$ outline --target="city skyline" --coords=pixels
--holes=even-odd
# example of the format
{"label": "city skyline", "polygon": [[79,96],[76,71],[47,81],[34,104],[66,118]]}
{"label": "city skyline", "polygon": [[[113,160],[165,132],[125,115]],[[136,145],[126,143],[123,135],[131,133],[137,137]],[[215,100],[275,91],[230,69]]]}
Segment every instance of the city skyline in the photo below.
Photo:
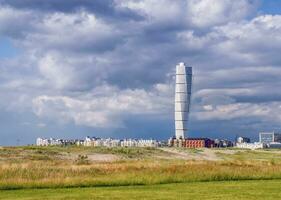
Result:
{"label": "city skyline", "polygon": [[280,131],[281,94],[280,89],[281,62],[279,54],[281,47],[280,33],[281,29],[281,2],[270,0],[177,0],[95,0],[76,0],[44,1],[30,0],[25,2],[18,0],[0,0],[0,145],[30,144],[38,137],[77,138],[94,135],[98,137],[131,138],[151,138],[165,140],[175,134],[174,112],[175,86],[175,64],[183,61],[192,68],[194,77],[188,128],[189,137],[201,137],[234,139],[237,134],[258,140],[258,132]]}

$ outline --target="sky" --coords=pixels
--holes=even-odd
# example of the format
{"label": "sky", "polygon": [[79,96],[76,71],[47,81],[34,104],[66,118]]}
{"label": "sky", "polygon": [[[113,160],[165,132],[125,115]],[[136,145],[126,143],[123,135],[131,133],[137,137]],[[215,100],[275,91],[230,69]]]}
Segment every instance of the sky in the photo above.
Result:
{"label": "sky", "polygon": [[35,143],[36,137],[75,138],[82,138],[89,136],[123,138],[150,138],[165,140],[174,135],[174,91],[175,65],[181,61],[193,67],[193,83],[189,130],[189,136],[234,139],[237,135],[249,137],[253,140],[257,140],[259,131],[281,131],[281,33],[281,1],[271,0],[97,0],[23,0],[0,0],[0,145],[21,145]]}

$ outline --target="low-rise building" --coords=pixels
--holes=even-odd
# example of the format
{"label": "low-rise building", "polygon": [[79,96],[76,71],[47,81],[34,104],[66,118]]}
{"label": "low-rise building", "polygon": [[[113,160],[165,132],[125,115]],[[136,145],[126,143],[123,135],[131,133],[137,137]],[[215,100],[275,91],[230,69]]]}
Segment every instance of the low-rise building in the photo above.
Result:
{"label": "low-rise building", "polygon": [[121,146],[124,147],[157,147],[159,146],[159,142],[156,140],[151,140],[153,139],[148,140],[140,139],[139,140],[135,139],[123,139],[125,140],[121,140]]}
{"label": "low-rise building", "polygon": [[159,142],[156,140],[151,140],[153,139],[148,140],[138,139],[126,139],[122,140],[109,138],[103,139],[104,138],[99,138],[91,137],[93,138],[87,137],[86,137],[84,141],[84,146],[92,146],[96,147],[100,146],[107,147],[119,147],[117,146],[126,147],[157,147],[159,146]]}
{"label": "low-rise building", "polygon": [[273,142],[265,145],[267,146],[265,147],[270,148],[281,148],[281,143]]}
{"label": "low-rise building", "polygon": [[50,139],[42,138],[37,138],[36,141],[36,145],[39,146],[60,146],[75,145],[77,142],[77,140],[68,140],[60,139],[48,138]]}
{"label": "low-rise building", "polygon": [[94,146],[94,141],[97,139],[93,138],[92,138],[88,136],[87,136],[84,141],[83,144],[85,146]]}
{"label": "low-rise building", "polygon": [[255,149],[260,149],[264,148],[264,144],[259,142],[254,142],[256,143],[236,143],[236,147],[239,148],[250,149],[254,150]]}
{"label": "low-rise building", "polygon": [[214,142],[214,147],[219,148],[233,147],[234,145],[232,141],[224,139],[215,139]]}
{"label": "low-rise building", "polygon": [[185,139],[179,138],[181,139],[176,139],[174,136],[172,139],[171,137],[168,141],[168,146],[171,147],[183,147],[185,142]]}
{"label": "low-rise building", "polygon": [[168,141],[168,146],[173,147],[177,147],[194,148],[212,148],[214,145],[214,141],[208,138],[190,138],[182,139],[170,138]]}
{"label": "low-rise building", "polygon": [[208,138],[189,138],[184,141],[184,145],[183,146],[187,148],[210,148],[214,147],[214,141]]}
{"label": "low-rise building", "polygon": [[236,143],[250,143],[250,138],[244,137],[240,137],[242,136],[238,137],[237,136]]}
{"label": "low-rise building", "polygon": [[83,146],[84,144],[84,140],[76,140],[76,143],[74,143],[78,146]]}
{"label": "low-rise building", "polygon": [[48,139],[42,138],[37,138],[36,141],[36,145],[39,146],[48,146],[49,144],[49,143]]}
{"label": "low-rise building", "polygon": [[140,147],[158,147],[160,143],[156,140],[148,139],[149,140],[141,139],[137,141],[137,146]]}

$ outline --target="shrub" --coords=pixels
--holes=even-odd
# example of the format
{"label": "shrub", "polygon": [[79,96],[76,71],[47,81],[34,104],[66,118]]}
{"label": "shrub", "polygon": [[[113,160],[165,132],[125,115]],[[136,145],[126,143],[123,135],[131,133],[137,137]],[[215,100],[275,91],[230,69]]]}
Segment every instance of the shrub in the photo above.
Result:
{"label": "shrub", "polygon": [[75,161],[76,164],[81,165],[86,165],[90,164],[90,160],[89,162],[88,157],[87,155],[78,155],[78,157]]}

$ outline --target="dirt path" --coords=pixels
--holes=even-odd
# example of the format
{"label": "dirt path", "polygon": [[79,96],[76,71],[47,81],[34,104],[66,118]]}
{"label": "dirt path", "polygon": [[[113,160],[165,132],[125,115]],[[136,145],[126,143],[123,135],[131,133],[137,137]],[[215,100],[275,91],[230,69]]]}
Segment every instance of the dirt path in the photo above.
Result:
{"label": "dirt path", "polygon": [[120,157],[116,155],[110,154],[90,154],[89,153],[88,158],[90,161],[99,162],[110,162],[115,161],[120,159]]}
{"label": "dirt path", "polygon": [[185,149],[167,148],[160,148],[164,151],[170,154],[161,158],[171,159],[175,159],[194,160],[207,160],[214,161],[221,160],[221,158],[219,158],[213,150],[209,149],[199,149],[198,151],[196,150]]}
{"label": "dirt path", "polygon": [[[122,159],[121,158],[120,156],[111,154],[94,153],[86,153],[82,155],[86,155],[88,160],[92,162],[112,162],[118,160]],[[76,160],[78,158],[79,154],[75,153],[71,153],[62,156],[62,159],[72,160]]]}

